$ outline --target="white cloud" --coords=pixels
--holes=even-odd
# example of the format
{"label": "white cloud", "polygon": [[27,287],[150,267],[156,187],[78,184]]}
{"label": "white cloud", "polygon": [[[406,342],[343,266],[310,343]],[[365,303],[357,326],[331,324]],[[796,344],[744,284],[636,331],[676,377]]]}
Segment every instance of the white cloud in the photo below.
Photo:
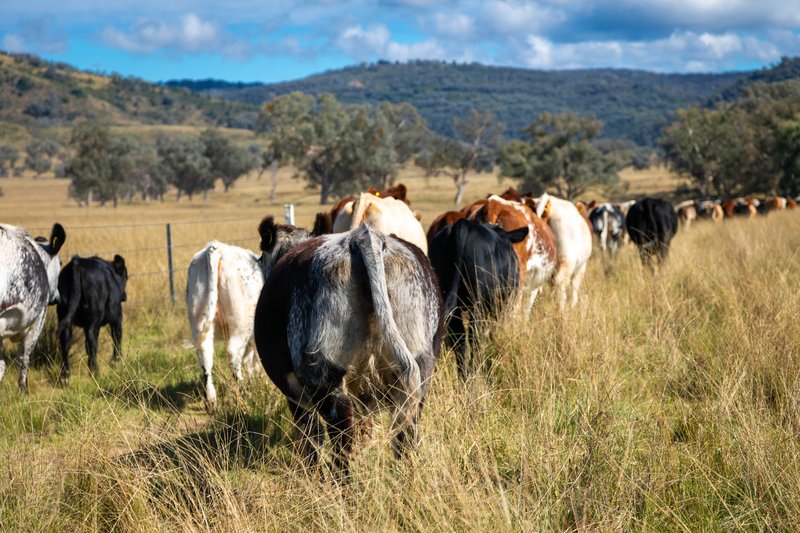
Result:
{"label": "white cloud", "polygon": [[380,56],[385,50],[390,38],[390,33],[387,27],[382,25],[378,25],[366,28],[359,25],[355,25],[346,28],[341,32],[335,42],[336,46],[350,56],[360,59],[367,59],[376,56]]}
{"label": "white cloud", "polygon": [[482,19],[486,20],[494,31],[500,34],[535,33],[540,33],[543,29],[551,27],[566,20],[566,14],[560,9],[541,5],[535,2],[526,3],[510,0],[493,0],[483,4]]}
{"label": "white cloud", "polygon": [[150,53],[161,50],[184,52],[198,52],[202,51],[217,52],[232,58],[245,58],[249,53],[249,46],[245,41],[235,40],[226,33],[218,23],[203,19],[192,12],[173,22],[157,20],[142,20],[136,23],[126,32],[113,27],[106,27],[101,33],[101,38],[106,45],[135,53]]}
{"label": "white cloud", "polygon": [[628,68],[638,68],[659,71],[713,71],[733,68],[742,59],[768,62],[777,60],[780,56],[779,49],[769,42],[751,37],[744,38],[732,33],[719,34],[686,32],[675,32],[666,38],[649,41],[623,41],[619,40],[597,41],[587,41],[575,43],[556,43],[538,35],[531,35],[526,40],[526,46],[519,51],[518,61],[531,68],[554,69],[605,67]]}
{"label": "white cloud", "polygon": [[475,33],[474,20],[471,16],[461,13],[436,13],[432,18],[434,30],[437,34],[446,37],[461,39],[465,39],[470,37]]}
{"label": "white cloud", "polygon": [[436,40],[429,40],[421,42],[408,44],[402,43],[391,42],[387,45],[385,53],[385,58],[389,60],[403,62],[415,59],[446,59],[450,57],[442,47]]}
{"label": "white cloud", "polygon": [[8,52],[19,53],[27,51],[24,41],[21,36],[14,34],[8,34],[3,37],[2,44],[2,49]]}

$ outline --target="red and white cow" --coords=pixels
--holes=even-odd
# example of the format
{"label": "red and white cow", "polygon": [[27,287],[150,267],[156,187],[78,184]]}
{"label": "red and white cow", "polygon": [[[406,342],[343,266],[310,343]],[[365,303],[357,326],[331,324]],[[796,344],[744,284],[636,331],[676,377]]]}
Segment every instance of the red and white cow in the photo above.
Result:
{"label": "red and white cow", "polygon": [[520,287],[527,285],[531,290],[526,309],[530,310],[541,286],[551,278],[556,264],[555,240],[550,229],[544,221],[526,205],[517,201],[506,200],[495,194],[485,200],[481,200],[481,208],[466,218],[486,223],[496,224],[509,233],[524,226],[528,228],[528,235],[521,241],[515,242],[513,247],[518,259],[520,271]]}

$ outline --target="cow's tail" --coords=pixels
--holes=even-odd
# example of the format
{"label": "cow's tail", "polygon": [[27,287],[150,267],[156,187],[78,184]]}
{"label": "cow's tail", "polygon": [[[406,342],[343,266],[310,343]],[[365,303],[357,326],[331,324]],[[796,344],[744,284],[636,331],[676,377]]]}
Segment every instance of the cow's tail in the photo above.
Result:
{"label": "cow's tail", "polygon": [[449,318],[458,306],[458,292],[461,281],[464,251],[469,229],[467,224],[459,221],[452,228],[452,233],[450,241],[454,247],[451,252],[454,259],[453,264],[455,267],[452,271],[453,277],[449,286],[444,288],[445,316]]}
{"label": "cow's tail", "polygon": [[209,244],[204,251],[202,258],[198,261],[193,260],[189,267],[187,293],[187,309],[190,316],[189,318],[194,327],[192,328],[193,340],[196,345],[204,340],[213,324],[217,313],[219,278],[219,270],[221,259],[221,254],[216,241]]}
{"label": "cow's tail", "polygon": [[353,242],[358,249],[365,265],[367,275],[378,328],[398,368],[399,377],[403,387],[409,396],[406,400],[407,404],[404,410],[413,409],[418,405],[421,392],[421,381],[420,370],[398,328],[389,299],[386,280],[383,249],[385,245],[379,233],[368,225],[364,225],[355,232]]}
{"label": "cow's tail", "polygon": [[59,294],[61,302],[66,302],[66,308],[59,322],[71,326],[73,320],[79,306],[82,294],[81,271],[82,270],[79,266],[79,258],[76,254],[71,260],[70,265],[72,276],[70,282],[63,284],[59,283]]}
{"label": "cow's tail", "polygon": [[604,207],[602,211],[603,223],[603,227],[601,231],[600,239],[601,245],[601,249],[604,253],[607,249],[608,244],[609,220],[609,212],[608,208]]}

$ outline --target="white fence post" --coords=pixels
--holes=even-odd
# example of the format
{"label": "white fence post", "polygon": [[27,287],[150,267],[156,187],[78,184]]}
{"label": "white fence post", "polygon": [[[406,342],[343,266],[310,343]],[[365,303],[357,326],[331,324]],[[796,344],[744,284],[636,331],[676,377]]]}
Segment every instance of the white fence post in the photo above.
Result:
{"label": "white fence post", "polygon": [[288,204],[284,204],[284,208],[285,220],[286,224],[294,225],[295,222],[294,205],[290,203]]}

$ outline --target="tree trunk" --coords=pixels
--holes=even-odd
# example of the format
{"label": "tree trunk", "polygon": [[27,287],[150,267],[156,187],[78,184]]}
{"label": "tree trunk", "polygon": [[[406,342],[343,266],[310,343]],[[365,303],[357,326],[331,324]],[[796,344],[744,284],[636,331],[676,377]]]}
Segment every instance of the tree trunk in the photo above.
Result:
{"label": "tree trunk", "polygon": [[118,207],[118,198],[117,194],[114,194],[113,197],[112,204],[115,209]]}
{"label": "tree trunk", "polygon": [[271,175],[271,183],[272,183],[270,192],[269,201],[274,204],[276,195],[276,191],[278,182],[277,180],[278,168],[279,168],[277,159],[271,163],[270,167]]}
{"label": "tree trunk", "polygon": [[181,189],[177,189],[177,196],[176,200],[179,204],[182,198],[182,191]]}
{"label": "tree trunk", "polygon": [[392,183],[391,174],[387,174],[382,177],[382,185],[384,190],[390,187]]}
{"label": "tree trunk", "polygon": [[86,205],[89,206],[90,206],[93,200],[93,193],[92,189],[89,189],[87,193],[86,201]]}
{"label": "tree trunk", "polygon": [[465,185],[468,183],[467,179],[467,175],[466,171],[464,172],[459,172],[453,176],[457,191],[454,200],[454,204],[457,208],[462,203],[464,190]]}
{"label": "tree trunk", "polygon": [[327,204],[328,198],[330,194],[330,187],[327,180],[323,178],[321,185],[320,201],[320,205],[323,205]]}
{"label": "tree trunk", "polygon": [[204,202],[208,202],[209,196],[209,190],[207,189],[206,188],[203,192],[203,200]]}

